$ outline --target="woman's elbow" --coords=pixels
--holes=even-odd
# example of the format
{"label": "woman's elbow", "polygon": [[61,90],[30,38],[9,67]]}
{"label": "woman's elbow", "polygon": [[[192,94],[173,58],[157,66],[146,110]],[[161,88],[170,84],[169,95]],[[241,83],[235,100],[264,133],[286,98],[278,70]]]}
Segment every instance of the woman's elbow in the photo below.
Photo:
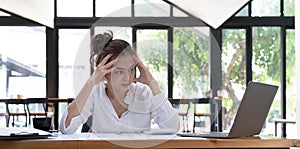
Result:
{"label": "woman's elbow", "polygon": [[176,131],[176,134],[180,129],[180,120],[178,114],[177,116],[177,112],[175,116],[174,114],[175,119],[174,117],[175,121],[174,119],[174,129],[173,127],[174,131]]}
{"label": "woman's elbow", "polygon": [[174,134],[178,132],[180,129],[180,120],[178,115],[177,112],[175,113],[171,116],[169,118],[166,122],[165,128],[171,129]]}

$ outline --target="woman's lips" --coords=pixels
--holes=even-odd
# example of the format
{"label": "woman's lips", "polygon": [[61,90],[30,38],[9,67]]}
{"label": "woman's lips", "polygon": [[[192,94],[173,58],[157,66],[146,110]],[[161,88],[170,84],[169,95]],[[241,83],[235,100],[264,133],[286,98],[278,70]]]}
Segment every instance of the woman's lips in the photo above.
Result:
{"label": "woman's lips", "polygon": [[125,84],[122,84],[122,86],[127,87],[131,84],[129,83]]}

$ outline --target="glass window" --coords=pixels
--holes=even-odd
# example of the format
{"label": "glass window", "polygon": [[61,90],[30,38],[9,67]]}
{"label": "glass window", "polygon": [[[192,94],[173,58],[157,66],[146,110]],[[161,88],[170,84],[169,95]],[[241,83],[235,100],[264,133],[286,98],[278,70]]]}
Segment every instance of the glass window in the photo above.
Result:
{"label": "glass window", "polygon": [[254,0],[256,1],[252,1],[252,12],[251,16],[259,16],[257,17],[266,16],[280,16],[280,0]]}
{"label": "glass window", "polygon": [[90,64],[89,60],[90,52],[90,35],[88,29],[60,29],[59,32],[59,98],[74,98],[79,92],[83,86],[90,75]]}
{"label": "glass window", "polygon": [[188,17],[188,15],[184,12],[175,7],[171,7],[173,8],[173,16],[178,17]]}
{"label": "glass window", "polygon": [[103,17],[107,16],[114,17],[130,17],[131,15],[131,0],[112,0],[106,1],[100,0],[96,0],[96,16],[99,17]]}
{"label": "glass window", "polygon": [[276,96],[273,102],[267,117],[266,122],[262,131],[264,133],[267,135],[270,134],[274,134],[274,124],[272,119],[281,117],[281,108],[280,75],[281,62],[280,51],[280,27],[253,27],[253,44],[252,61],[253,81],[260,82],[277,85],[279,86]]}
{"label": "glass window", "polygon": [[101,34],[108,31],[109,30],[113,32],[113,39],[122,39],[126,41],[131,44],[132,44],[132,29],[129,27],[123,27],[109,26],[107,27],[103,26],[99,27],[101,26],[96,26],[95,29],[95,35],[97,34]]}
{"label": "glass window", "polygon": [[136,45],[137,53],[146,66],[148,67],[153,76],[156,80],[158,83],[161,90],[165,95],[167,98],[168,84],[168,73],[167,69],[168,65],[167,52],[167,48],[168,44],[167,39],[167,30],[141,29],[137,31],[137,41]]}
{"label": "glass window", "polygon": [[57,0],[57,16],[64,17],[92,17],[93,13],[93,0]]}
{"label": "glass window", "polygon": [[248,8],[249,8],[247,4],[245,7],[238,12],[235,16],[248,16]]}
{"label": "glass window", "polygon": [[[90,33],[88,29],[60,29],[59,32],[59,98],[65,99],[68,98],[75,98],[82,88],[86,82],[90,75],[90,64],[89,60],[90,52]],[[60,103],[58,110],[59,114],[59,121],[62,117],[63,113],[67,107],[67,103]]]}
{"label": "glass window", "polygon": [[209,42],[210,44],[209,27],[197,27],[191,28],[185,27],[187,28],[181,27],[183,28],[174,28],[173,47],[173,82],[173,98],[195,98],[204,97],[205,92],[209,90],[210,83],[209,70],[209,55],[210,47]]}
{"label": "glass window", "polygon": [[295,0],[284,0],[284,16],[295,16]]}
{"label": "glass window", "polygon": [[46,97],[46,44],[45,27],[36,27],[14,26],[0,26],[0,42],[1,40],[0,49],[0,78],[1,82],[0,87],[0,97],[5,98],[18,98],[17,95],[21,95],[22,98],[37,97]]}
{"label": "glass window", "polygon": [[11,15],[4,12],[0,11],[0,16],[9,16]]}
{"label": "glass window", "polygon": [[155,16],[157,17],[170,16],[170,5],[160,0],[135,0],[134,11],[134,15],[137,16]]}
{"label": "glass window", "polygon": [[222,103],[224,108],[225,113],[223,120],[223,130],[229,130],[231,126],[232,122],[244,93],[246,86],[246,54],[245,56],[246,48],[246,29],[224,29],[222,33],[222,53],[221,57],[222,65],[222,80],[223,84],[219,89],[226,90],[223,99]]}
{"label": "glass window", "polygon": [[[293,29],[288,29],[286,32],[286,98],[287,102],[286,109],[286,118],[291,120],[295,120],[296,118],[296,84],[295,79],[296,81],[296,76],[295,51],[295,30]],[[294,137],[296,137],[295,131],[293,130],[297,130],[296,125],[291,125],[287,124],[287,137],[289,137],[291,138]]]}

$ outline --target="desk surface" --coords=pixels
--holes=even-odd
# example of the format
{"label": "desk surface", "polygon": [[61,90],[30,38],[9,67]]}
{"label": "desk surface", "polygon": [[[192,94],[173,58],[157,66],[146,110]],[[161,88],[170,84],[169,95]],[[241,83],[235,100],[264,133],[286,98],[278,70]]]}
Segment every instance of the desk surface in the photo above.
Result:
{"label": "desk surface", "polygon": [[222,148],[287,148],[296,146],[296,148],[300,146],[299,140],[293,139],[281,139],[277,138],[267,139],[263,139],[256,137],[247,138],[231,139],[210,139],[187,137],[181,137],[174,135],[155,135],[133,134],[100,134],[87,133],[83,134],[57,135],[59,136],[47,139],[32,140],[0,141],[1,148],[23,149],[48,148],[56,148],[65,149],[69,148],[76,149],[81,149],[106,148],[122,148],[126,147],[133,148],[139,147],[146,148],[144,147],[157,148]]}

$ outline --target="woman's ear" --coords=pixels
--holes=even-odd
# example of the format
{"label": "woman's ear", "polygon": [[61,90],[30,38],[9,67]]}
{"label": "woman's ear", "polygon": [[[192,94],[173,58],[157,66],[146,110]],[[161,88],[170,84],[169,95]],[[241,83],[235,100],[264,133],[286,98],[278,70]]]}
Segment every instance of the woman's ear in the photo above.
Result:
{"label": "woman's ear", "polygon": [[105,74],[104,79],[105,81],[109,81],[111,78],[111,73],[107,73],[109,74]]}

